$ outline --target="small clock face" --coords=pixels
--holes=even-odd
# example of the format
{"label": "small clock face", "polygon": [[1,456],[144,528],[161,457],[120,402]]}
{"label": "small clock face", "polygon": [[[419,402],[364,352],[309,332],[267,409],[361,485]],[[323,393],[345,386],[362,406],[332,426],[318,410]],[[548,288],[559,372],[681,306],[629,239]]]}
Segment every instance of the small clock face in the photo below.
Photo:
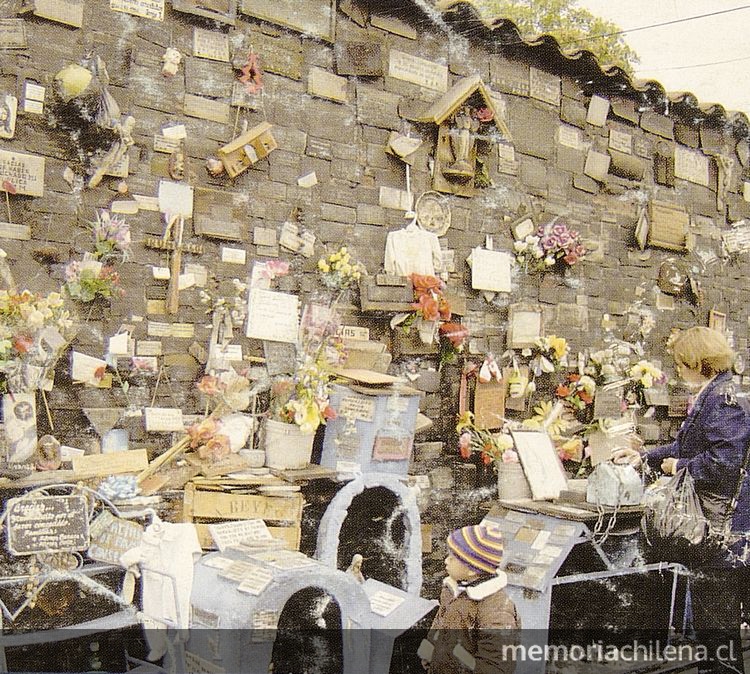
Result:
{"label": "small clock face", "polygon": [[418,199],[415,207],[417,222],[420,227],[425,230],[434,233],[439,236],[444,235],[450,226],[451,214],[446,198],[436,192],[425,192]]}

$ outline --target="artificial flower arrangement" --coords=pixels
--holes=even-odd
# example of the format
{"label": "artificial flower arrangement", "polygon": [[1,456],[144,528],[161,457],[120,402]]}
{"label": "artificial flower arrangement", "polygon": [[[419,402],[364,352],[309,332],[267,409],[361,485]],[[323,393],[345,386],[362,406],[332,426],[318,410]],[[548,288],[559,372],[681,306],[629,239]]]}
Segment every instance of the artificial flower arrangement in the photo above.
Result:
{"label": "artificial flower arrangement", "polygon": [[649,361],[645,359],[641,359],[630,368],[628,372],[632,386],[631,390],[626,393],[626,399],[631,404],[642,404],[644,400],[644,391],[658,385],[665,383],[667,378],[665,373],[659,368]]}
{"label": "artificial flower arrangement", "polygon": [[564,383],[558,385],[555,392],[558,397],[575,412],[580,412],[593,403],[596,389],[596,384],[593,378],[587,375],[581,375],[577,373],[569,373]]}
{"label": "artificial flower arrangement", "polygon": [[569,347],[565,338],[554,335],[551,335],[537,339],[533,348],[527,353],[531,353],[531,360],[529,364],[533,373],[537,376],[554,372],[566,364],[569,351]]}
{"label": "artificial flower arrangement", "polygon": [[517,264],[529,272],[542,272],[558,265],[569,267],[584,259],[587,251],[582,243],[578,232],[570,228],[563,222],[556,218],[549,223],[539,226],[534,234],[530,234],[514,242],[514,250]]}
{"label": "artificial flower arrangement", "polygon": [[68,263],[64,270],[65,283],[64,288],[70,297],[85,303],[91,302],[98,297],[109,299],[124,296],[124,291],[120,286],[119,273],[110,265],[104,265],[100,261],[90,258],[81,262],[74,260]]}
{"label": "artificial flower arrangement", "polygon": [[486,465],[496,462],[509,463],[519,463],[518,453],[514,450],[515,445],[508,428],[504,427],[498,432],[494,433],[486,429],[479,428],[475,425],[473,412],[466,411],[459,415],[456,431],[459,435],[458,444],[459,452],[462,458],[466,459],[470,458],[472,452],[479,452],[482,462]]}
{"label": "artificial flower arrangement", "polygon": [[69,312],[65,307],[64,300],[60,292],[51,292],[46,295],[39,295],[26,290],[16,293],[0,290],[0,393],[10,392],[15,393],[29,392],[42,387],[48,373],[73,335],[74,325]]}
{"label": "artificial flower arrangement", "polygon": [[246,298],[247,284],[234,277],[231,281],[231,286],[225,287],[221,283],[214,291],[204,288],[199,291],[199,302],[206,306],[205,313],[214,315],[219,322],[226,323],[228,328],[242,326],[247,316],[247,302]]}
{"label": "artificial flower arrangement", "polygon": [[96,220],[90,223],[94,237],[94,257],[105,262],[115,260],[125,261],[128,257],[130,252],[131,236],[129,224],[120,216],[111,214],[107,209],[99,209],[96,214]]}
{"label": "artificial flower arrangement", "polygon": [[357,261],[353,260],[347,247],[343,246],[333,253],[319,259],[317,265],[323,284],[328,288],[340,291],[346,290],[356,285],[366,272],[364,265]]}
{"label": "artificial flower arrangement", "polygon": [[468,329],[456,321],[451,321],[452,315],[450,304],[444,293],[445,283],[438,277],[430,275],[411,274],[409,278],[412,282],[415,302],[411,305],[413,312],[397,314],[391,321],[391,328],[399,326],[406,332],[416,327],[423,343],[432,344],[436,338],[442,337],[441,344],[441,362],[451,362],[463,349],[465,342],[469,335]]}

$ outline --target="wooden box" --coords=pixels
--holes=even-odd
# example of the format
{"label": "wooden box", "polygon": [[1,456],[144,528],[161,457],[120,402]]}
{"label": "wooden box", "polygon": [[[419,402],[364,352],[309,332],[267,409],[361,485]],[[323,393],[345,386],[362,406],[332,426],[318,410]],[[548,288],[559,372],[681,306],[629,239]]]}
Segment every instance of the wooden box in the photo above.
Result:
{"label": "wooden box", "polygon": [[189,482],[184,489],[183,521],[195,523],[201,545],[205,549],[216,548],[208,528],[208,524],[218,522],[249,519],[263,519],[273,537],[284,541],[287,549],[298,550],[300,544],[303,498],[300,493],[293,493],[287,496],[277,496],[241,493],[233,493],[227,488],[222,488],[219,482],[206,481],[199,483]]}
{"label": "wooden box", "polygon": [[217,153],[225,168],[228,175],[233,178],[240,174],[253,164],[267,156],[272,151],[278,147],[276,141],[271,133],[271,123],[263,122],[244,133],[219,149]]}

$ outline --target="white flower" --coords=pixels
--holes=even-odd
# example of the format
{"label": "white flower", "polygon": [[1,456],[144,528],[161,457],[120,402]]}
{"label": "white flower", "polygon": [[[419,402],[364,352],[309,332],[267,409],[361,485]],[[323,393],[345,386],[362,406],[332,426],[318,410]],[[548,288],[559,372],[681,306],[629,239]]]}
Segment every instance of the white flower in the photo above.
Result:
{"label": "white flower", "polygon": [[555,258],[550,256],[548,256],[544,258],[544,264],[547,266],[551,266],[555,264]]}
{"label": "white flower", "polygon": [[515,241],[514,244],[514,250],[518,253],[524,252],[528,248],[528,244],[526,242],[522,241]]}

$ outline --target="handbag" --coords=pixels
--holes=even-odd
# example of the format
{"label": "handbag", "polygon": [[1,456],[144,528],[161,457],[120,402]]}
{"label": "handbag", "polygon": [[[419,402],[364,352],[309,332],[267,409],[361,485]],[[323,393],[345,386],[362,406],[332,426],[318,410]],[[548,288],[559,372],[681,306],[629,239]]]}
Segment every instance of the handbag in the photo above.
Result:
{"label": "handbag", "polygon": [[731,532],[731,522],[750,463],[750,444],[746,449],[734,494],[731,498],[708,491],[696,493],[694,481],[687,468],[681,469],[668,481],[646,491],[644,498],[644,511],[641,522],[641,528],[647,545],[646,554],[649,561],[664,561],[679,562],[692,569],[722,559],[729,551],[729,545],[734,542]]}

